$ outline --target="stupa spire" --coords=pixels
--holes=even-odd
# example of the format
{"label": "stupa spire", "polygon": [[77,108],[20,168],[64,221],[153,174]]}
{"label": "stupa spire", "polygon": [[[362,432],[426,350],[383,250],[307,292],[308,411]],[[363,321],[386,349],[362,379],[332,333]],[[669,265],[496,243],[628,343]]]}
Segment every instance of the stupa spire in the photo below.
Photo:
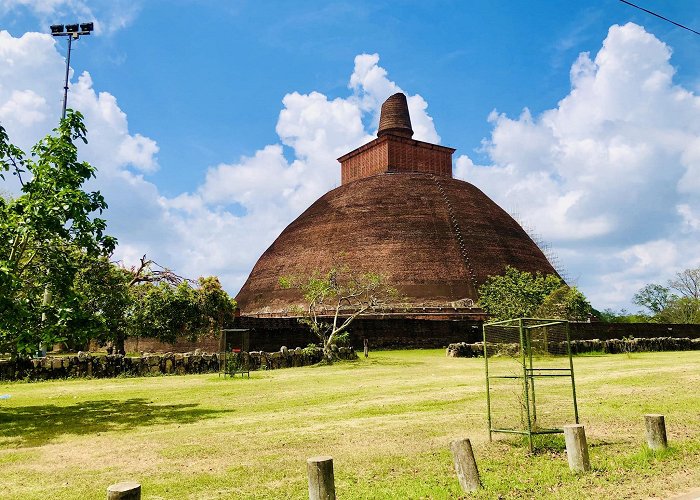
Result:
{"label": "stupa spire", "polygon": [[378,131],[377,133],[378,137],[388,134],[396,135],[408,138],[412,137],[414,133],[412,127],[406,97],[404,93],[397,93],[389,97],[382,105]]}

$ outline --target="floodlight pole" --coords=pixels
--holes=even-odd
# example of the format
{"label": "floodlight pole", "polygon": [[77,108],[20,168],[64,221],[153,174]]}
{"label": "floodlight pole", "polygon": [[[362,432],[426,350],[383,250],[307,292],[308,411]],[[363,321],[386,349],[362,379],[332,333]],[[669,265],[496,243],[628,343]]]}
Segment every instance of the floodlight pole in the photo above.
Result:
{"label": "floodlight pole", "polygon": [[67,98],[69,86],[68,87],[71,50],[73,36],[68,36],[68,41],[66,63],[65,79],[64,88],[64,95],[62,109],[62,119],[65,119],[67,106]]}
{"label": "floodlight pole", "polygon": [[86,23],[67,25],[53,25],[50,27],[52,36],[57,37],[67,37],[68,41],[66,61],[66,66],[64,86],[64,93],[62,109],[62,119],[65,119],[67,107],[67,100],[69,85],[69,78],[70,62],[72,46],[72,40],[78,40],[80,36],[92,34],[93,29],[93,22]]}

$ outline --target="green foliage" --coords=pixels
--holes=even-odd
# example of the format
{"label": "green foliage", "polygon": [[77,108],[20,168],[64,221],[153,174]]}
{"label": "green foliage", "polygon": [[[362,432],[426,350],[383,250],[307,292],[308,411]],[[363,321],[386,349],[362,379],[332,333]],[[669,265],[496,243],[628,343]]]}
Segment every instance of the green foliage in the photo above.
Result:
{"label": "green foliage", "polygon": [[624,309],[617,311],[608,308],[603,311],[593,311],[593,313],[600,321],[608,323],[644,323],[649,322],[651,318],[647,315],[643,314],[633,314]]}
{"label": "green foliage", "polygon": [[656,321],[662,323],[693,324],[700,324],[700,299],[689,297],[674,297],[664,309],[654,317]]}
{"label": "green foliage", "polygon": [[193,287],[187,280],[175,285],[164,282],[156,283],[142,283],[131,288],[132,304],[127,316],[128,335],[138,337],[152,337],[164,342],[173,343],[177,337],[184,336],[192,340],[203,334],[218,330],[228,321],[233,319],[236,304],[222,288],[217,277],[199,278],[198,287]]}
{"label": "green foliage", "polygon": [[0,125],[0,178],[5,179],[5,173],[10,172],[18,178],[21,184],[21,194],[13,199],[0,198],[0,351],[20,355],[28,354],[36,350],[41,343],[49,345],[65,339],[71,322],[75,321],[81,298],[73,290],[73,283],[79,268],[74,255],[81,252],[91,257],[105,256],[112,252],[116,243],[115,239],[104,234],[106,221],[96,216],[108,206],[99,192],[83,191],[83,184],[95,174],[95,170],[89,163],[78,161],[76,140],[86,142],[86,131],[81,113],[70,110],[57,129],[34,146],[30,157],[10,143],[6,131]]}
{"label": "green foliage", "polygon": [[127,314],[132,304],[133,299],[129,283],[132,275],[126,270],[112,263],[105,257],[94,258],[82,253],[78,255],[78,270],[74,283],[74,290],[79,298],[76,314],[70,326],[72,337],[73,347],[85,345],[86,341],[93,339],[103,344],[125,338],[127,334]]}
{"label": "green foliage", "polygon": [[[700,324],[700,268],[689,268],[677,273],[673,279],[669,280],[667,287],[657,284],[648,284],[636,293],[633,300],[635,304],[645,308],[651,313],[650,320],[661,323]],[[671,289],[677,291],[679,295],[672,293]]]}
{"label": "green foliage", "polygon": [[205,326],[209,326],[217,329],[221,329],[225,323],[232,320],[237,306],[236,301],[229,296],[222,286],[218,278],[214,276],[202,277],[198,278],[197,299],[198,309],[200,316],[204,318]]}
{"label": "green foliage", "polygon": [[546,297],[563,285],[562,279],[554,275],[543,275],[539,272],[534,274],[507,266],[503,275],[490,276],[479,289],[479,305],[495,320],[502,320],[523,317],[532,317],[540,306],[544,302]]}
{"label": "green foliage", "polygon": [[227,352],[226,355],[226,374],[233,375],[245,368],[245,354],[241,352]]}
{"label": "green foliage", "polygon": [[318,345],[309,343],[306,347],[302,349],[302,354],[306,356],[312,356],[316,354],[320,349]]}
{"label": "green foliage", "polygon": [[634,295],[633,302],[636,304],[649,310],[652,315],[656,315],[665,309],[673,298],[669,288],[663,286],[658,284],[647,284]]}
{"label": "green foliage", "polygon": [[299,322],[307,326],[318,338],[323,349],[326,361],[331,362],[335,359],[334,347],[347,341],[349,333],[348,328],[354,319],[358,316],[381,307],[384,303],[397,297],[397,291],[386,283],[386,279],[382,275],[371,272],[357,274],[345,266],[333,268],[324,274],[318,271],[304,278],[289,276],[280,277],[278,283],[282,289],[297,289],[301,292],[306,303],[305,307],[299,307],[296,312],[300,315]]}
{"label": "green foliage", "polygon": [[108,207],[100,193],[83,191],[83,184],[95,175],[95,170],[89,163],[78,161],[76,141],[86,142],[86,130],[80,113],[70,110],[54,133],[41,140],[32,150],[31,158],[10,142],[4,128],[0,127],[0,179],[8,172],[19,178],[22,194],[16,198],[0,197],[0,353],[10,352],[15,356],[33,353],[42,344],[49,346],[62,340],[73,346],[82,347],[88,339],[95,339],[103,344],[111,340],[122,346],[127,335],[150,336],[170,343],[180,334],[193,338],[202,333],[217,329],[234,316],[235,304],[215,277],[201,278],[195,288],[168,270],[152,270],[144,255],[139,269],[126,270],[110,262],[107,257],[114,249],[117,240],[104,234],[107,222],[95,216]]}
{"label": "green foliage", "polygon": [[574,321],[585,321],[590,317],[592,310],[591,306],[584,295],[575,287],[570,287],[566,285],[561,285],[546,297],[534,313],[534,317],[543,318],[559,318]]}

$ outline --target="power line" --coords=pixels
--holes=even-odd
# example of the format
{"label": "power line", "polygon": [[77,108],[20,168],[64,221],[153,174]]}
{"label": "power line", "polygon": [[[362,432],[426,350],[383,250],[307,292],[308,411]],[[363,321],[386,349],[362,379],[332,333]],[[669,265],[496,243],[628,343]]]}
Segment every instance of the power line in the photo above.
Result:
{"label": "power line", "polygon": [[700,35],[700,32],[697,31],[667,18],[652,11],[646,9],[640,6],[634,4],[626,0],[620,0],[621,2],[631,6],[645,12],[650,14],[656,17],[671,23],[679,27],[689,31],[698,35]]}

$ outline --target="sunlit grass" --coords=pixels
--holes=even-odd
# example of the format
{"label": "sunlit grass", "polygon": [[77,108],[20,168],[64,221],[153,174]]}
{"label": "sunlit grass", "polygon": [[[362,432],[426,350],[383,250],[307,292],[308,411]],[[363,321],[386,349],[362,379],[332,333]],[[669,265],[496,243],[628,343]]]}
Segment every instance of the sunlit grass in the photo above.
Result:
{"label": "sunlit grass", "polygon": [[[337,490],[340,498],[456,498],[461,495],[448,448],[449,440],[466,436],[472,440],[485,487],[475,498],[657,498],[700,485],[700,352],[593,356],[574,358],[581,421],[586,427],[593,471],[582,476],[569,472],[562,436],[538,436],[536,453],[530,455],[522,438],[497,435],[495,442],[488,443],[483,359],[447,359],[442,351],[392,351],[371,353],[370,357],[352,363],[251,373],[251,379],[227,379],[206,375],[0,384],[0,393],[12,396],[0,402],[0,497],[9,499],[56,498],[104,498],[107,485],[128,478],[142,483],[145,499],[200,498],[304,498],[306,494],[305,459],[313,455],[333,455]],[[653,453],[645,448],[643,413],[665,413],[671,450]]]}

